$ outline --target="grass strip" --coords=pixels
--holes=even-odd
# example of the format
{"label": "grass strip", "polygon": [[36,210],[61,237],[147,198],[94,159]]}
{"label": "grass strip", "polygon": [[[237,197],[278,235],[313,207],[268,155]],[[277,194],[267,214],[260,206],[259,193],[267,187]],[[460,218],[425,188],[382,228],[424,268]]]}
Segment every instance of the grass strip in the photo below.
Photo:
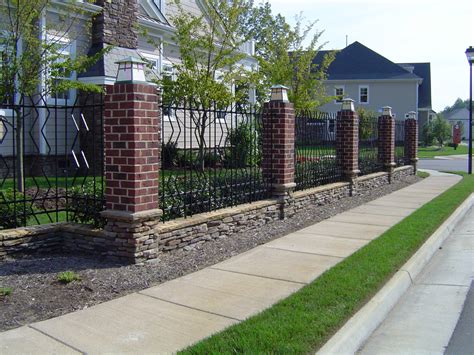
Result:
{"label": "grass strip", "polygon": [[456,209],[474,190],[474,176],[464,175],[460,182],[419,209],[376,239],[323,274],[317,279],[294,294],[261,313],[210,337],[182,351],[182,354],[280,353],[304,353],[313,352],[322,346],[354,313],[358,311],[419,248],[425,241]]}
{"label": "grass strip", "polygon": [[459,145],[456,150],[454,147],[445,146],[441,148],[437,146],[423,147],[418,147],[418,158],[432,158],[436,156],[440,156],[459,155],[468,154],[468,145]]}

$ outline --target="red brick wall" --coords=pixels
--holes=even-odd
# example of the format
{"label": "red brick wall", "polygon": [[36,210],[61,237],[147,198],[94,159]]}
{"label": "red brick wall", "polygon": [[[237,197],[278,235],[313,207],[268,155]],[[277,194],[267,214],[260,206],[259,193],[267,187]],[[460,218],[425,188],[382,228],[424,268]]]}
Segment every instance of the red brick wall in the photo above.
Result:
{"label": "red brick wall", "polygon": [[263,177],[274,185],[286,185],[294,183],[294,164],[295,124],[295,117],[293,103],[278,101],[271,101],[264,104],[263,119],[263,131],[262,136],[263,142],[262,163]]}
{"label": "red brick wall", "polygon": [[418,139],[418,124],[417,120],[413,119],[406,119],[405,122],[405,160],[407,164],[411,164],[416,161],[417,157]]}
{"label": "red brick wall", "polygon": [[107,209],[120,211],[137,212],[158,208],[158,183],[160,138],[160,120],[158,106],[157,88],[151,85],[119,83],[108,87],[105,99],[104,132],[105,153],[106,189],[105,194],[107,205]]}
{"label": "red brick wall", "polygon": [[359,137],[359,119],[356,112],[347,110],[338,111],[337,117],[336,130],[336,153],[338,164],[346,175],[351,176],[357,175],[359,173],[358,164],[358,152],[359,146],[358,141]]}
{"label": "red brick wall", "polygon": [[389,116],[380,116],[378,119],[378,158],[380,162],[386,167],[394,165],[395,135],[395,121],[393,117]]}

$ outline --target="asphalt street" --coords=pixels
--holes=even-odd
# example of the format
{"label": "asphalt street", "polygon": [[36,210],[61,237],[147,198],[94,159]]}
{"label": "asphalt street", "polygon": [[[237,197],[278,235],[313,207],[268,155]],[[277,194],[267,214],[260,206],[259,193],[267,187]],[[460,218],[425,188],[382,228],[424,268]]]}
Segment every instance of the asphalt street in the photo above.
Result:
{"label": "asphalt street", "polygon": [[418,163],[418,168],[442,171],[462,171],[467,172],[467,156],[463,159],[424,159],[420,159]]}

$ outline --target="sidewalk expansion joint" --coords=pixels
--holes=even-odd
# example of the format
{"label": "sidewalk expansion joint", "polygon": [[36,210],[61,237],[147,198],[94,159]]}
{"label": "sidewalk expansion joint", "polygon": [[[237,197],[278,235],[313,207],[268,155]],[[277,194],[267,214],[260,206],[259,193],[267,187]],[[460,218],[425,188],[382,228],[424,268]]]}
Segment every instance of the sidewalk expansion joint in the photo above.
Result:
{"label": "sidewalk expansion joint", "polygon": [[[405,218],[409,216],[410,215],[407,215],[403,216],[399,214],[397,215],[393,214],[381,213],[377,213],[376,211],[364,212],[360,212],[353,210],[346,211],[348,212],[363,215],[367,215],[367,214],[383,216],[394,217],[398,217]],[[382,207],[380,206],[376,206],[372,205],[372,207]],[[396,210],[395,208],[394,211]]]}
{"label": "sidewalk expansion joint", "polygon": [[27,325],[27,327],[42,334],[55,341],[60,343],[73,350],[82,354],[87,354],[86,352],[79,349],[57,338],[37,328],[35,328],[33,324],[29,324],[31,325]]}
{"label": "sidewalk expansion joint", "polygon": [[304,254],[311,255],[321,256],[328,257],[337,258],[343,260],[341,259],[347,258],[342,256],[324,254],[318,253],[308,252],[293,250],[282,248],[264,245],[263,246],[263,247],[268,248],[284,251],[288,251],[291,252]]}
{"label": "sidewalk expansion joint", "polygon": [[287,282],[302,285],[306,285],[309,283],[305,282],[302,282],[291,280],[284,279],[271,277],[258,275],[254,274],[241,272],[237,271],[223,269],[215,267],[210,267],[210,269],[228,272],[244,275],[257,277],[265,279],[269,279],[273,280]]}
{"label": "sidewalk expansion joint", "polygon": [[228,316],[210,311],[186,305],[181,303],[175,302],[155,296],[150,295],[142,293],[139,291],[138,293],[139,295],[148,297],[154,299],[180,306],[190,309],[210,314],[229,319],[234,320],[240,322],[244,320]]}
{"label": "sidewalk expansion joint", "polygon": [[454,287],[458,287],[467,288],[471,287],[469,285],[453,284],[434,283],[426,283],[422,282],[420,283],[416,283],[413,285],[418,286],[439,286]]}
{"label": "sidewalk expansion joint", "polygon": [[345,221],[335,220],[327,219],[326,221],[335,223],[352,224],[361,225],[365,225],[381,227],[391,227],[392,225],[390,226],[379,224],[363,222],[349,221],[351,222]]}
{"label": "sidewalk expansion joint", "polygon": [[415,285],[414,278],[413,280],[412,276],[409,271],[404,269],[400,269],[400,271],[407,273],[407,275],[408,275],[410,279],[410,283],[413,285]]}

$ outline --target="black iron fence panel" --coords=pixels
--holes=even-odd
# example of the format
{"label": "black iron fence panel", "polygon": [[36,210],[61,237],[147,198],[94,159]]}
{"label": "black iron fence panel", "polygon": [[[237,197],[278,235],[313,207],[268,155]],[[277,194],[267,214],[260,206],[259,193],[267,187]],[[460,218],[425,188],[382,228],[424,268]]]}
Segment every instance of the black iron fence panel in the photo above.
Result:
{"label": "black iron fence panel", "polygon": [[405,122],[403,121],[395,121],[395,155],[394,153],[395,158],[395,162],[397,166],[401,166],[405,165]]}
{"label": "black iron fence panel", "polygon": [[322,112],[306,111],[296,113],[295,122],[295,176],[296,190],[300,190],[318,186],[329,183],[341,181],[343,178],[342,171],[337,163],[336,154],[336,120],[337,114]]}
{"label": "black iron fence panel", "polygon": [[383,165],[380,161],[378,155],[378,119],[367,118],[369,119],[361,119],[359,122],[359,153],[358,162],[360,173],[360,175],[364,175],[384,170],[383,169]]}
{"label": "black iron fence panel", "polygon": [[0,229],[5,229],[37,224],[67,221],[98,224],[100,220],[99,213],[104,208],[103,139],[102,129],[103,101],[101,94],[78,94],[72,97],[53,98],[39,95],[19,98],[14,102],[0,106]]}
{"label": "black iron fence panel", "polygon": [[215,106],[210,109],[198,108],[184,102],[179,105],[162,105],[162,127],[161,131],[162,143],[160,179],[160,207],[163,211],[163,221],[255,201],[267,198],[270,194],[269,183],[264,181],[261,170],[262,148],[262,118],[260,113],[248,108],[244,109],[234,106],[220,109]]}

